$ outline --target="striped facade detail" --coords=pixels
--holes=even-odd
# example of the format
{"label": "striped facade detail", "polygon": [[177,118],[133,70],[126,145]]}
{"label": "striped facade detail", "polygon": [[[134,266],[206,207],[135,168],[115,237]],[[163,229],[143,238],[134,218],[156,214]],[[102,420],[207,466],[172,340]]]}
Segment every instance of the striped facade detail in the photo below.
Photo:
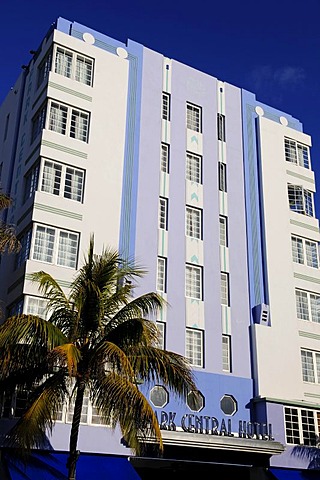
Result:
{"label": "striped facade detail", "polygon": [[294,177],[305,181],[311,183],[314,188],[315,188],[315,183],[313,179],[308,177],[289,170],[286,170],[286,173],[289,175]]}
{"label": "striped facade detail", "polygon": [[294,272],[294,277],[298,279],[307,281],[313,283],[320,284],[320,278],[311,277],[309,276]]}
{"label": "striped facade detail", "polygon": [[305,223],[290,219],[290,224],[307,229],[313,231],[317,233],[319,233],[319,227],[313,226]]}
{"label": "striped facade detail", "polygon": [[[304,396],[306,397],[320,399],[320,394],[319,394],[304,392]],[[317,405],[318,407],[320,406],[318,405]]]}
{"label": "striped facade detail", "polygon": [[299,331],[299,336],[307,338],[310,338],[316,340],[320,340],[320,335],[318,334],[310,333],[312,332]]}
{"label": "striped facade detail", "polygon": [[[58,284],[60,286],[64,288],[70,288],[72,284],[73,283],[63,280],[55,279],[55,280]],[[26,274],[25,277],[25,279],[29,281],[33,281],[33,278],[31,274]]]}
{"label": "striped facade detail", "polygon": [[73,155],[82,158],[87,159],[88,157],[87,153],[81,152],[77,150],[69,148],[59,144],[45,140],[42,140],[41,145],[44,146]]}
{"label": "striped facade detail", "polygon": [[77,220],[78,220],[82,221],[83,217],[81,214],[79,214],[65,210],[60,209],[43,204],[35,203],[34,206],[35,209],[63,216]]}
{"label": "striped facade detail", "polygon": [[92,102],[92,97],[81,93],[72,89],[66,87],[50,81],[48,83],[49,86],[58,90],[77,97],[88,101],[91,102]]}
{"label": "striped facade detail", "polygon": [[[116,47],[100,40],[99,39],[95,39],[94,46],[95,46],[111,53],[116,54]],[[73,28],[72,28],[71,32],[71,36],[79,39],[83,41],[83,32],[78,31]]]}

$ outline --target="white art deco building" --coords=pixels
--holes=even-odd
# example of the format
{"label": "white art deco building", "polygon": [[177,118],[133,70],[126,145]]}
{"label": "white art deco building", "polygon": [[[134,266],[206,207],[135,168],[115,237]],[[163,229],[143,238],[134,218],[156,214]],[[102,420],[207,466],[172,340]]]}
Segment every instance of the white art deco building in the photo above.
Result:
{"label": "white art deco building", "polygon": [[[160,384],[147,393],[162,426],[165,445],[164,459],[134,458],[117,433],[102,425],[94,406],[88,400],[80,432],[80,470],[99,462],[100,468],[111,468],[118,478],[150,478],[154,471],[171,478],[192,472],[260,479],[320,478],[312,467],[317,466],[317,442],[320,426],[320,324],[319,225],[314,209],[315,182],[310,153],[311,140],[297,119],[257,101],[255,95],[162,55],[130,40],[124,44],[80,24],[59,18],[49,31],[0,108],[0,186],[15,199],[6,220],[15,225],[23,248],[17,256],[3,256],[0,267],[0,298],[4,300],[7,316],[20,312],[43,314],[45,304],[29,277],[33,271],[48,270],[66,290],[87,249],[90,235],[94,231],[97,253],[107,244],[117,247],[123,255],[135,257],[149,272],[140,285],[138,293],[157,289],[170,304],[157,320],[165,348],[187,356],[194,368],[199,390],[198,401],[177,403]],[[70,415],[66,406],[49,441],[57,460],[67,451]],[[18,416],[24,399],[18,396],[2,408],[2,432]],[[30,478],[43,478],[29,472]]]}

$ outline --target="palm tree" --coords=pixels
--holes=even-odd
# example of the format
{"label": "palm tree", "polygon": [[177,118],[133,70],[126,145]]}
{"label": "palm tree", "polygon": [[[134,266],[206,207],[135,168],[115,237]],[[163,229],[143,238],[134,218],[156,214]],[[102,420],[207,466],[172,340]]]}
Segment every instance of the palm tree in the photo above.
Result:
{"label": "palm tree", "polygon": [[[14,227],[0,220],[0,254],[4,253],[6,250],[10,253],[15,252],[20,250],[20,244],[15,235]],[[0,193],[0,211],[10,207],[12,203],[12,199],[7,195],[1,192]]]}
{"label": "palm tree", "polygon": [[0,328],[0,372],[3,389],[12,390],[13,385],[19,384],[32,391],[28,408],[9,434],[10,445],[24,451],[43,446],[47,440],[46,431],[51,432],[56,418],[66,399],[71,398],[69,393],[71,388],[74,408],[69,447],[68,474],[69,480],[75,479],[79,428],[85,391],[89,392],[90,399],[104,420],[114,428],[119,425],[126,441],[135,453],[141,454],[148,443],[157,446],[159,453],[163,448],[160,429],[154,411],[138,387],[141,382],[150,385],[156,382],[165,385],[178,397],[185,397],[187,392],[196,390],[190,366],[185,358],[175,353],[158,348],[158,332],[155,322],[144,317],[155,314],[163,305],[163,299],[156,293],[148,293],[136,298],[132,297],[135,279],[145,273],[131,261],[125,262],[116,251],[105,249],[100,256],[93,253],[95,243],[91,240],[88,255],[73,282],[67,297],[55,279],[43,271],[33,274],[33,280],[39,282],[39,290],[48,301],[49,321],[30,315],[19,315],[8,319]]}

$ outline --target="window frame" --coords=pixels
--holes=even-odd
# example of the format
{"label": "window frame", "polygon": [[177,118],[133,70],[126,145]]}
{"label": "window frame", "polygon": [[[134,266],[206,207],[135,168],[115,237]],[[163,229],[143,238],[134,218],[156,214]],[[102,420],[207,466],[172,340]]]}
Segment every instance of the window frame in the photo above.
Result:
{"label": "window frame", "polygon": [[[197,265],[186,263],[185,270],[185,294],[186,298],[197,300],[203,300],[203,267]],[[195,274],[195,277],[192,276]]]}
{"label": "window frame", "polygon": [[[309,146],[301,143],[295,140],[285,136],[284,141],[284,147],[285,159],[287,162],[295,164],[299,166],[310,170],[311,168],[310,154],[310,150]],[[306,153],[306,156],[303,154]],[[299,149],[301,153],[300,155]]]}
{"label": "window frame", "polygon": [[186,102],[186,127],[187,129],[198,133],[202,133],[202,107],[198,105],[196,105],[190,102]]}
{"label": "window frame", "polygon": [[222,162],[218,162],[218,175],[219,191],[226,192],[227,192],[227,168],[226,164]]}
{"label": "window frame", "polygon": [[[30,260],[37,261],[71,269],[77,269],[79,252],[80,238],[80,233],[43,224],[39,223],[34,223],[33,227]],[[71,255],[73,259],[72,261],[73,265],[64,264],[59,261],[59,258],[65,258],[65,254],[61,254],[65,251],[61,248],[63,245],[61,234],[74,235],[76,238],[76,253]],[[41,258],[37,258],[36,244],[37,240],[39,244],[37,248],[41,250],[42,254],[47,257],[51,256],[51,261]],[[41,232],[37,238],[37,232],[41,228],[46,230],[44,239],[41,247]],[[69,244],[67,252],[71,258],[70,249],[74,248]],[[53,234],[51,239],[47,237],[49,229]],[[52,253],[46,253],[51,249]],[[49,246],[51,242],[52,246]]]}
{"label": "window frame", "polygon": [[50,48],[45,54],[43,58],[39,64],[37,68],[37,84],[36,88],[39,89],[40,86],[48,79],[49,75],[50,72],[52,68],[53,52],[51,46]]}
{"label": "window frame", "polygon": [[289,209],[294,212],[311,217],[315,217],[314,200],[314,194],[311,190],[306,189],[300,185],[297,185],[288,183],[287,187],[288,197]]}
{"label": "window frame", "polygon": [[[41,160],[41,164],[39,180],[39,190],[46,194],[64,198],[78,203],[83,203],[86,171],[73,165],[65,164],[42,156]],[[77,173],[77,172],[82,174],[82,183],[75,185],[71,184],[70,190],[71,190],[71,196],[68,196],[67,191],[69,181],[67,176],[71,173],[67,170],[72,170]],[[60,167],[60,178],[56,178],[54,172],[54,181],[50,181],[47,187],[45,183],[45,174],[49,180],[50,179],[49,174],[52,178],[51,170]],[[80,186],[79,193],[73,195],[72,192],[74,189]],[[58,189],[58,193],[54,193],[54,189]],[[73,197],[77,196],[79,199]]]}
{"label": "window frame", "polygon": [[201,241],[203,237],[203,210],[199,208],[194,207],[190,205],[186,205],[185,210],[185,233],[187,237],[196,239]]}
{"label": "window frame", "polygon": [[[68,105],[50,98],[48,101],[47,115],[46,122],[46,128],[50,131],[57,133],[81,142],[88,143],[89,141],[90,119],[90,112],[79,108],[74,106]],[[83,123],[80,128],[81,128],[80,132],[85,132],[80,135],[78,129],[74,125],[74,121],[75,115],[79,115],[78,119],[79,118],[85,119],[86,123]],[[57,120],[53,118],[57,111],[66,112],[66,117],[61,120],[62,126],[57,126]],[[57,109],[54,112],[53,108]],[[79,139],[79,136],[84,137]],[[58,131],[61,129],[63,131]],[[53,124],[56,123],[56,126]]]}
{"label": "window frame", "polygon": [[[302,289],[296,288],[295,290],[296,304],[297,318],[300,320],[306,321],[314,323],[320,323],[320,295],[319,293],[307,291]],[[312,297],[316,297],[315,300],[316,300],[315,308],[312,302]],[[304,301],[299,301],[299,296],[304,299]],[[318,320],[315,319],[318,314]],[[319,306],[316,305],[319,302]]]}
{"label": "window frame", "polygon": [[166,322],[165,322],[159,320],[155,321],[159,331],[159,341],[158,348],[165,350],[166,342]]}
{"label": "window frame", "polygon": [[30,144],[33,144],[36,139],[38,138],[42,131],[42,130],[46,128],[47,110],[48,112],[47,103],[47,102],[43,104],[40,107],[33,116],[31,122],[31,135]]}
{"label": "window frame", "polygon": [[291,235],[291,240],[292,256],[293,262],[299,264],[312,268],[319,269],[319,246],[317,242],[306,238],[295,235]]}
{"label": "window frame", "polygon": [[226,373],[231,373],[232,371],[232,366],[231,345],[231,337],[230,335],[222,334],[222,371]]}
{"label": "window frame", "polygon": [[[87,86],[92,87],[94,79],[94,72],[95,62],[93,58],[84,54],[71,49],[65,47],[59,44],[54,44],[53,59],[52,64],[53,68],[53,72],[57,74],[65,77]],[[57,56],[59,49],[64,55],[67,53],[71,59],[70,66],[70,75],[66,75],[60,71],[58,71],[59,69],[57,66]],[[80,58],[85,60],[89,64],[91,64],[89,79],[89,81],[83,81],[79,80],[80,77],[78,73],[78,61]]]}
{"label": "window frame", "polygon": [[230,273],[221,271],[220,273],[221,287],[220,294],[221,292],[221,305],[230,306],[230,281],[229,274]]}
{"label": "window frame", "polygon": [[156,290],[162,293],[166,293],[167,291],[167,258],[162,256],[158,256],[157,259],[157,281]]}
{"label": "window frame", "polygon": [[170,93],[163,91],[162,94],[162,100],[161,117],[163,120],[170,121],[171,119],[171,97]]}
{"label": "window frame", "polygon": [[221,113],[217,113],[217,134],[218,140],[225,142],[226,141],[225,122],[225,115],[224,115]]}
{"label": "window frame", "polygon": [[186,180],[195,183],[202,185],[202,156],[188,151],[186,151]]}
{"label": "window frame", "polygon": [[[293,407],[289,406],[284,406],[284,420],[285,440],[288,445],[295,445],[316,446],[316,437],[320,435],[320,411],[306,408]],[[312,426],[309,420],[313,419]]]}
{"label": "window frame", "polygon": [[161,196],[159,198],[159,218],[158,223],[159,229],[167,231],[168,229],[168,198]]}
{"label": "window frame", "polygon": [[[304,383],[320,384],[320,352],[313,350],[301,347],[300,351],[301,353],[302,378]],[[309,367],[312,366],[312,371]],[[309,362],[311,358],[311,363]],[[307,354],[309,355],[302,355]]]}
{"label": "window frame", "polygon": [[223,215],[219,215],[219,245],[224,247],[228,247],[228,217],[227,217]]}
{"label": "window frame", "polygon": [[170,145],[164,142],[161,142],[160,164],[160,170],[161,172],[169,174],[170,170]]}
{"label": "window frame", "polygon": [[[185,339],[185,355],[189,362],[191,366],[200,368],[204,368],[204,331],[200,329],[191,328],[186,326]],[[196,351],[195,347],[199,347],[200,347],[198,351]]]}

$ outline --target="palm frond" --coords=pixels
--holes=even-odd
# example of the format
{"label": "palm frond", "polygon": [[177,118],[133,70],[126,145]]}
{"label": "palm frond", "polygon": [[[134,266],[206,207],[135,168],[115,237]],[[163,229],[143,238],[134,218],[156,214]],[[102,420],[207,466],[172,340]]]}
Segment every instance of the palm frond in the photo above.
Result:
{"label": "palm frond", "polygon": [[181,397],[185,397],[188,392],[197,390],[192,372],[189,364],[185,357],[173,352],[163,350],[155,347],[140,344],[128,347],[125,351],[137,376],[148,384],[160,383],[166,386],[175,394]]}
{"label": "palm frond", "polygon": [[10,253],[17,252],[21,249],[21,245],[15,234],[15,230],[13,226],[0,222],[0,253],[4,253],[6,250]]}
{"label": "palm frond", "polygon": [[61,371],[47,378],[33,393],[30,406],[9,433],[6,439],[6,444],[11,447],[20,449],[28,454],[32,448],[42,448],[47,442],[46,431],[51,432],[57,416],[63,405],[65,398],[68,393],[66,386],[64,374]]}
{"label": "palm frond", "polygon": [[135,375],[131,363],[122,349],[112,342],[103,340],[92,350],[89,365],[89,369],[96,378],[104,378],[107,371],[114,371],[120,373],[124,376],[132,381],[135,381]]}
{"label": "palm frond", "polygon": [[94,383],[91,388],[91,395],[92,401],[98,410],[104,420],[114,428],[119,424],[123,435],[129,445],[137,454],[141,454],[148,443],[155,444],[161,453],[163,446],[159,425],[155,414],[146,398],[139,390],[136,385],[116,373],[112,372],[105,375],[104,379]]}
{"label": "palm frond", "polygon": [[6,194],[2,192],[0,192],[0,210],[4,209],[9,208],[9,207],[12,203],[12,199]]}
{"label": "palm frond", "polygon": [[122,348],[125,346],[130,346],[140,344],[147,346],[156,345],[158,341],[159,335],[158,329],[155,322],[149,321],[142,318],[128,318],[130,319],[121,318],[121,323],[112,319],[106,326],[105,331],[105,335],[108,340],[116,344]]}
{"label": "palm frond", "polygon": [[49,355],[49,359],[53,362],[53,364],[59,366],[57,367],[62,367],[66,365],[70,377],[75,376],[77,372],[78,363],[81,359],[81,353],[77,347],[72,343],[68,343],[66,344],[60,345],[56,347],[51,351]]}
{"label": "palm frond", "polygon": [[35,272],[30,276],[32,281],[39,284],[38,288],[40,293],[48,300],[48,310],[53,310],[64,307],[66,309],[70,309],[70,303],[67,297],[58,283],[51,275],[43,271]]}

